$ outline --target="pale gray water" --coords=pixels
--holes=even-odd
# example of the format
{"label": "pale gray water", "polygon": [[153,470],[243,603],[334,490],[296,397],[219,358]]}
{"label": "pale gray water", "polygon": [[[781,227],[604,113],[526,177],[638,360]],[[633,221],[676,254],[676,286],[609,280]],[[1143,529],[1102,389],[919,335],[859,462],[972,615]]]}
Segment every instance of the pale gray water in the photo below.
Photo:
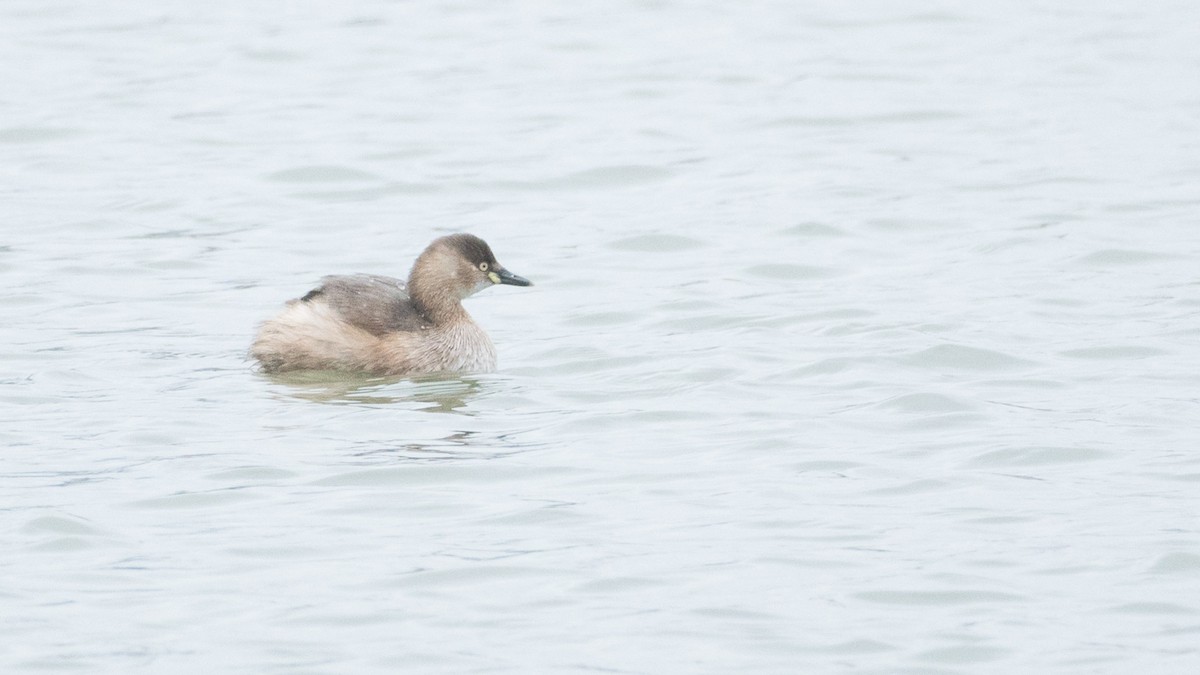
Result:
{"label": "pale gray water", "polygon": [[[8,2],[0,4],[0,282],[0,406],[0,672],[122,673],[830,673],[1192,673],[1200,669],[1200,8],[1197,3],[765,3],[398,3],[358,0],[298,11],[286,2]],[[487,237],[502,262],[538,286],[493,289],[468,303],[501,352],[500,373],[445,381],[277,381],[255,374],[243,356],[256,323],[329,272],[404,273],[432,237],[457,229]]]}

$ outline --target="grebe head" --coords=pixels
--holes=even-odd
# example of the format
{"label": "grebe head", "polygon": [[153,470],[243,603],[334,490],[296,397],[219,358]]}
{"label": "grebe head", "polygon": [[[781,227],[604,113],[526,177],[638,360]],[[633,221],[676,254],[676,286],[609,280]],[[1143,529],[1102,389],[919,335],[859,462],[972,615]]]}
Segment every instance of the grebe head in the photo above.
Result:
{"label": "grebe head", "polygon": [[487,243],[478,237],[470,234],[461,233],[442,237],[433,241],[417,259],[410,274],[409,281],[410,292],[414,302],[430,310],[436,309],[436,305],[452,298],[456,302],[490,286],[501,284],[520,286],[532,286],[530,281],[509,271],[498,262]]}

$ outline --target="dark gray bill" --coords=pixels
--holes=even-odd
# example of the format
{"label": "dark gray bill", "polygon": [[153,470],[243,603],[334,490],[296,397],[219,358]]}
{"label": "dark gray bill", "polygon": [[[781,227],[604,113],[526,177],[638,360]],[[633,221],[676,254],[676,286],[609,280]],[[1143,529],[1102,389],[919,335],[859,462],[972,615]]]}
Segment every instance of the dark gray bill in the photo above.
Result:
{"label": "dark gray bill", "polygon": [[504,284],[518,286],[531,286],[532,282],[518,275],[511,273],[506,269],[500,269],[497,273],[500,279],[499,283]]}

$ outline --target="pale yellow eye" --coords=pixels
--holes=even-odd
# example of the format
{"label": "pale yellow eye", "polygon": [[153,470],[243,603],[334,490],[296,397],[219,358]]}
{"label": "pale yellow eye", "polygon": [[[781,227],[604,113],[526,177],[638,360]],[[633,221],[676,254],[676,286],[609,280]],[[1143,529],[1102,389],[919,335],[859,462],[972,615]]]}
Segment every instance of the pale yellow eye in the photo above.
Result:
{"label": "pale yellow eye", "polygon": [[482,271],[486,272],[489,268],[489,266],[487,262],[481,262],[479,265],[479,269]]}

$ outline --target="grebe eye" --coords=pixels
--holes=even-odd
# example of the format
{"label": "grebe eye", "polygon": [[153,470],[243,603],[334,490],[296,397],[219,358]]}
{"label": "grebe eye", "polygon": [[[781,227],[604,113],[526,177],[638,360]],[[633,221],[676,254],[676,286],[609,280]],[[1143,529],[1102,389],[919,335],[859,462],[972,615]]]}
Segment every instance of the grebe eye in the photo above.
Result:
{"label": "grebe eye", "polygon": [[486,272],[488,270],[489,266],[487,262],[481,262],[479,265],[479,269],[482,271]]}

